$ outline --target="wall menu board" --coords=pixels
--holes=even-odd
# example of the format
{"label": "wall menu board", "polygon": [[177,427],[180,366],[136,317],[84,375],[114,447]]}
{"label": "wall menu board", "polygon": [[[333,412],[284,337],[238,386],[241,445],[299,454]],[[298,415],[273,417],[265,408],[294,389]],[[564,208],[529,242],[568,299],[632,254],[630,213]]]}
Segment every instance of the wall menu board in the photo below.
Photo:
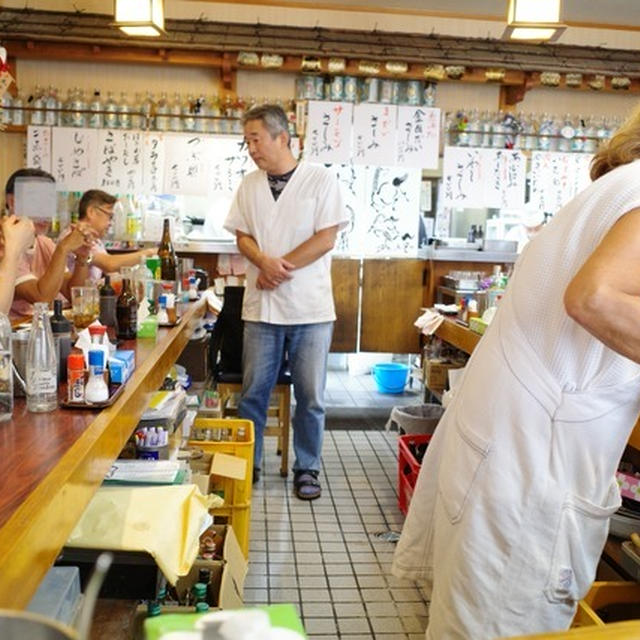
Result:
{"label": "wall menu board", "polygon": [[440,136],[440,109],[417,106],[403,106],[362,103],[354,106],[350,103],[319,101],[309,101],[309,106],[306,126],[305,157],[308,161],[337,164],[348,164],[352,158],[355,164],[383,167],[396,166],[407,168],[426,168],[433,169],[438,167]]}
{"label": "wall menu board", "polygon": [[420,210],[419,206],[421,175],[420,169],[407,169],[400,167],[380,167],[354,164],[330,165],[330,169],[337,176],[344,202],[349,215],[349,221],[346,227],[338,233],[334,250],[337,255],[367,255],[384,256],[415,255],[418,245]]}
{"label": "wall menu board", "polygon": [[67,128],[63,127],[37,127],[29,126],[27,140],[27,162],[30,167],[38,167],[53,173],[58,191],[83,191],[96,188],[115,194],[165,193],[172,194],[210,196],[222,193],[228,200],[235,191],[243,176],[255,168],[241,136],[148,132],[136,130]]}
{"label": "wall menu board", "polygon": [[525,200],[526,170],[526,158],[520,150],[488,149],[469,147],[444,147],[442,194],[444,206],[478,208],[486,207],[499,208],[520,208],[524,206]]}
{"label": "wall menu board", "polygon": [[589,154],[577,153],[549,152],[534,151],[531,156],[530,207],[551,213],[556,212],[590,183],[589,168],[593,156]]}

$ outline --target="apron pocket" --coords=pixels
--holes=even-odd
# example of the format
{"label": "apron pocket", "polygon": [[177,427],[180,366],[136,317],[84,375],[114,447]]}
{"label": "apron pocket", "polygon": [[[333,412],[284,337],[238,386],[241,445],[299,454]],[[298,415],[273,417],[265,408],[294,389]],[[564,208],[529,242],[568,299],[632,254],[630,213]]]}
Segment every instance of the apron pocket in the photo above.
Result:
{"label": "apron pocket", "polygon": [[604,506],[594,504],[578,496],[569,494],[562,506],[552,554],[549,577],[545,591],[547,599],[551,602],[559,603],[576,602],[586,594],[594,578],[598,562],[608,534],[610,516],[619,508],[621,502],[619,488],[615,480],[612,481]]}
{"label": "apron pocket", "polygon": [[456,417],[452,425],[453,428],[446,441],[443,462],[439,475],[438,486],[443,505],[452,525],[461,519],[466,502],[481,467],[489,452],[490,444]]}

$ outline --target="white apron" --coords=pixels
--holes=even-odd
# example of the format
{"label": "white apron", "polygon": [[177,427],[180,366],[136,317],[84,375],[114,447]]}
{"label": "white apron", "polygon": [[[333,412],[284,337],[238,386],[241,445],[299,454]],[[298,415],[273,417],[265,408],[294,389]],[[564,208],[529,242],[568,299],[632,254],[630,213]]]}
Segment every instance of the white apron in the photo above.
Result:
{"label": "white apron", "polygon": [[563,392],[518,328],[508,291],[494,320],[469,362],[460,389],[441,421],[428,448],[393,563],[393,573],[399,577],[423,581],[432,589],[427,640],[473,639],[480,640],[568,628],[578,600],[589,590],[608,531],[608,518],[621,504],[614,473],[640,408],[640,375],[619,385],[582,392]]}

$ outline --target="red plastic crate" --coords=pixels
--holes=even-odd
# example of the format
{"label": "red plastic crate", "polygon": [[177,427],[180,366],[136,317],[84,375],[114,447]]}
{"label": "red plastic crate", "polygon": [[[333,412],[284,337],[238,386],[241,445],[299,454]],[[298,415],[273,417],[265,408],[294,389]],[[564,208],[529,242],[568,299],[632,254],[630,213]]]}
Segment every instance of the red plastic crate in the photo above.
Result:
{"label": "red plastic crate", "polygon": [[398,483],[397,487],[398,497],[398,507],[406,516],[411,499],[421,466],[414,456],[409,447],[411,444],[416,445],[430,442],[433,434],[406,434],[398,437]]}

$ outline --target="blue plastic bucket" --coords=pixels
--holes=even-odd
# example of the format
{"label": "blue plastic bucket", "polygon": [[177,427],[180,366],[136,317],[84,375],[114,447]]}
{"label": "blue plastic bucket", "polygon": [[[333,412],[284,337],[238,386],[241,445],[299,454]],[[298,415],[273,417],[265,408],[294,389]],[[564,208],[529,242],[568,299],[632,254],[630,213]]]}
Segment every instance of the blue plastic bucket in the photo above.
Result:
{"label": "blue plastic bucket", "polygon": [[398,363],[380,363],[373,366],[373,375],[379,392],[384,393],[402,393],[406,384],[410,368],[406,365]]}

